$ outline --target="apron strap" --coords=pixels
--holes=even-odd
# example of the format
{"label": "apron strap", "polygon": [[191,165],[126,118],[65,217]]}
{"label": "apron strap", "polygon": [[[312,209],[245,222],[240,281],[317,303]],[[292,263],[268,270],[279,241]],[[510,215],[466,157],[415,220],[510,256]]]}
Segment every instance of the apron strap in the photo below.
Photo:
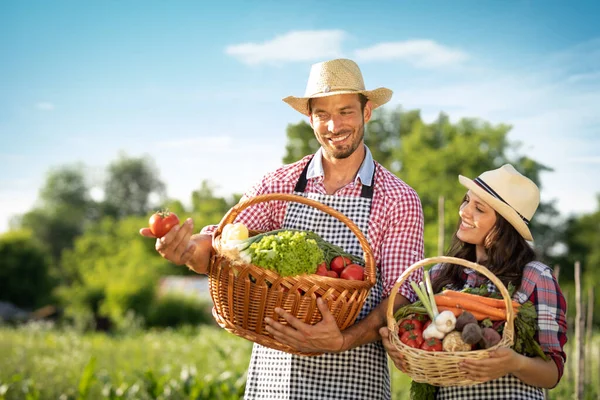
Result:
{"label": "apron strap", "polygon": [[[304,168],[294,188],[294,192],[298,193],[302,193],[305,191],[307,183],[307,175],[308,167],[312,161],[312,157]],[[361,193],[361,197],[371,199],[373,198],[373,194],[374,182],[375,178],[376,166],[373,162],[374,168],[371,185],[370,186],[362,185]]]}

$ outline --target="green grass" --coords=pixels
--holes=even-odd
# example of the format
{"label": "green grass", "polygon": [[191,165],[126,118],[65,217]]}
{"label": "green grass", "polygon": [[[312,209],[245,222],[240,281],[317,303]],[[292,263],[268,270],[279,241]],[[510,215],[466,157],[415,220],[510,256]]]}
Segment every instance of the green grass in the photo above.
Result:
{"label": "green grass", "polygon": [[[213,326],[204,326],[200,328],[143,332],[112,336],[101,334],[82,334],[69,330],[56,330],[43,325],[31,325],[19,328],[0,327],[0,400],[73,399],[238,399],[242,397],[252,344],[248,341],[237,337]],[[395,399],[408,399],[410,381],[407,376],[392,367],[392,388]],[[573,399],[574,375],[570,370],[564,377],[558,387],[550,391],[550,399]],[[599,354],[600,336],[596,335],[590,350],[586,352],[592,356]],[[591,384],[586,389],[586,398],[596,398],[600,392],[596,385]],[[594,383],[599,374],[599,361],[595,359],[592,364]],[[569,362],[573,363],[574,357],[569,353]]]}

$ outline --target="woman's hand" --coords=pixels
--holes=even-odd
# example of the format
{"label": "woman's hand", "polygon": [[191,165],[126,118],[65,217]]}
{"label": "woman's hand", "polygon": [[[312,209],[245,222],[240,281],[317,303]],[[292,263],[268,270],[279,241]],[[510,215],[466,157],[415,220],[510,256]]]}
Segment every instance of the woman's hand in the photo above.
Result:
{"label": "woman's hand", "polygon": [[467,375],[475,380],[483,382],[499,378],[509,374],[514,374],[519,372],[522,368],[524,360],[522,355],[509,348],[499,348],[489,353],[489,358],[475,360],[467,359],[461,362],[460,367]]}
{"label": "woman's hand", "polygon": [[380,336],[381,334],[383,344],[388,354],[394,363],[397,368],[403,372],[407,372],[404,365],[404,359],[402,355],[395,345],[389,340],[389,335],[390,333],[387,327],[383,327],[379,329]]}

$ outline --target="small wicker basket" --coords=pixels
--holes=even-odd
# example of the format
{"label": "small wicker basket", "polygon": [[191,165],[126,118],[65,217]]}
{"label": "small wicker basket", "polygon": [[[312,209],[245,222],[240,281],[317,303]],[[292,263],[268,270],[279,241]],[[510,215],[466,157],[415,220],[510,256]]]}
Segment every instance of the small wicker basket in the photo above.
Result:
{"label": "small wicker basket", "polygon": [[[501,347],[512,347],[514,339],[514,311],[509,293],[502,282],[486,268],[478,264],[460,258],[440,256],[424,259],[412,265],[399,277],[391,293],[387,311],[387,319],[390,340],[403,355],[406,372],[414,381],[428,383],[437,386],[468,386],[477,384],[482,382],[470,379],[458,366],[461,361],[467,359],[481,359],[489,357],[490,352]],[[474,270],[486,276],[499,290],[505,302],[507,313],[507,320],[504,326],[502,338],[499,343],[489,349],[485,349],[461,352],[437,352],[427,351],[410,347],[400,341],[398,335],[398,324],[394,317],[393,304],[398,289],[413,271],[426,265],[437,263],[447,263],[460,265]]]}
{"label": "small wicker basket", "polygon": [[[320,297],[325,300],[340,329],[344,329],[353,324],[376,280],[375,260],[368,242],[358,227],[348,218],[336,210],[317,201],[297,195],[280,193],[261,195],[242,201],[232,208],[224,217],[213,235],[213,247],[215,251],[211,259],[208,273],[210,293],[214,304],[213,315],[218,324],[231,333],[267,347],[299,355],[317,355],[321,353],[306,353],[300,352],[275,340],[265,329],[264,317],[270,317],[284,324],[288,323],[273,311],[277,307],[284,309],[305,323],[314,324],[323,319],[315,301]],[[220,236],[225,225],[234,222],[238,214],[247,207],[263,202],[275,200],[296,202],[308,205],[329,214],[344,223],[357,238],[364,252],[365,268],[365,279],[361,281],[327,277],[314,274],[282,277],[275,272],[250,264],[234,264],[227,258],[219,254]],[[260,232],[250,232],[254,235]]]}

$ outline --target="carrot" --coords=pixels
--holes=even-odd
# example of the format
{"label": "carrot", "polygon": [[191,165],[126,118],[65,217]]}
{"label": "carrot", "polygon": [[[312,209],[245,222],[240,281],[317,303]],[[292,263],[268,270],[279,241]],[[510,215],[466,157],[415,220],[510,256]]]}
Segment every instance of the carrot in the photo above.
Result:
{"label": "carrot", "polygon": [[490,317],[497,317],[502,319],[506,319],[507,313],[505,309],[496,308],[476,301],[463,299],[437,294],[435,296],[436,306],[444,306],[460,308],[467,311],[472,312],[474,311],[482,313]]}
{"label": "carrot", "polygon": [[483,313],[482,313],[475,311],[471,311],[465,310],[461,308],[455,307],[442,306],[438,306],[438,309],[441,313],[441,311],[445,311],[447,310],[453,312],[453,314],[457,317],[459,317],[462,313],[466,311],[470,312],[474,316],[476,320],[480,321],[485,319],[488,318],[493,321],[505,320],[503,318],[495,316],[489,316]]}
{"label": "carrot", "polygon": [[[451,290],[445,290],[439,294],[441,295],[469,300],[473,300],[494,307],[503,309],[506,307],[504,299],[498,299],[487,297],[477,295],[464,292],[455,291]],[[513,300],[512,299],[512,304],[514,309],[518,309],[521,304]]]}

